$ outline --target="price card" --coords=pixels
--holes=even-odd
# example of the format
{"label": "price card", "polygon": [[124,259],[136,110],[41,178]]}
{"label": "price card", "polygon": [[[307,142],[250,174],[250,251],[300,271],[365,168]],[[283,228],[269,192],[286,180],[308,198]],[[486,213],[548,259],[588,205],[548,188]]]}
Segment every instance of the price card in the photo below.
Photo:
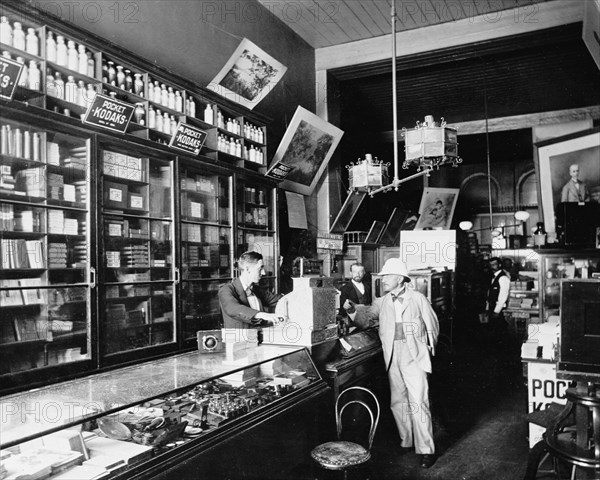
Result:
{"label": "price card", "polygon": [[17,61],[3,57],[0,57],[0,97],[11,100],[14,94],[23,65]]}

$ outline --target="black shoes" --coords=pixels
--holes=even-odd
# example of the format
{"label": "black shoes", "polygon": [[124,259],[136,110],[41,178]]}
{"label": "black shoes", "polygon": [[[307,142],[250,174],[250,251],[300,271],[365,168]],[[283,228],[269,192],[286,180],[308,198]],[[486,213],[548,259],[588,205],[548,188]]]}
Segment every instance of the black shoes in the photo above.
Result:
{"label": "black shoes", "polygon": [[429,468],[434,464],[436,460],[435,455],[431,454],[422,454],[424,455],[420,455],[420,466],[423,468]]}

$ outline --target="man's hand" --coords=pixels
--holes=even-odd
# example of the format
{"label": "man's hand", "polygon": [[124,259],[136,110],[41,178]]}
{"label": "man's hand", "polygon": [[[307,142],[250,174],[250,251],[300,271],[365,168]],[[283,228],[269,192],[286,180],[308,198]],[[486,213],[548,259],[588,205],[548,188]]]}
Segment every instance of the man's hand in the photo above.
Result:
{"label": "man's hand", "polygon": [[286,321],[287,319],[285,316],[279,313],[274,313],[260,312],[255,315],[255,318],[262,319],[270,322],[274,325],[278,325]]}
{"label": "man's hand", "polygon": [[347,313],[351,314],[355,313],[356,310],[354,302],[353,302],[348,299],[346,299],[343,305],[343,307],[346,311]]}

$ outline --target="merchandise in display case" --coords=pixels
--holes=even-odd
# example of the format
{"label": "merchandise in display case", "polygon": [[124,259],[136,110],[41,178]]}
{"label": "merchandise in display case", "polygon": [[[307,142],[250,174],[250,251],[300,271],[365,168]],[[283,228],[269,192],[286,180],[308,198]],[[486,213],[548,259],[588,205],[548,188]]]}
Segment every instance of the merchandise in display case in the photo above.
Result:
{"label": "merchandise in display case", "polygon": [[[193,352],[18,394],[4,397],[0,401],[0,410],[5,418],[0,445],[2,464],[10,478],[43,478],[62,472],[70,478],[137,478],[150,477],[165,469],[169,459],[201,454],[203,450],[227,441],[261,423],[272,422],[283,409],[294,408],[319,391],[324,392],[325,386],[307,351],[296,347],[272,346],[259,346],[235,352],[205,354]],[[243,454],[230,451],[231,461]],[[91,470],[103,477],[89,477]]]}
{"label": "merchandise in display case", "polygon": [[261,280],[268,288],[275,290],[277,283],[277,275],[279,264],[277,255],[278,249],[276,233],[276,217],[274,213],[274,205],[276,205],[276,192],[273,188],[247,182],[238,182],[236,193],[237,229],[237,246],[236,257],[247,251],[253,250],[262,253],[264,263],[265,275]]}
{"label": "merchandise in display case", "polygon": [[105,321],[103,327],[102,354],[109,354],[166,343],[175,342],[174,294],[174,238],[172,185],[173,181],[173,162],[170,158],[162,159],[130,155],[122,148],[107,147],[101,150],[101,178],[103,204],[101,220],[103,236],[101,247],[104,258],[104,267],[100,275],[103,292]]}
{"label": "merchandise in display case", "polygon": [[24,371],[90,359],[90,326],[88,313],[90,308],[90,222],[89,192],[90,142],[84,137],[52,129],[44,129],[2,117],[0,121],[1,126],[0,173],[0,330],[0,375]]}
{"label": "merchandise in display case", "polygon": [[591,279],[593,273],[600,273],[600,250],[592,250],[520,249],[493,250],[492,255],[502,258],[511,258],[513,266],[513,271],[509,273],[511,277],[511,289],[506,310],[513,318],[525,320],[527,324],[532,323],[546,322],[550,316],[559,314],[560,304],[560,280],[565,279]]}
{"label": "merchandise in display case", "polygon": [[197,331],[218,328],[221,320],[220,310],[217,293],[220,284],[231,281],[232,277],[233,236],[232,223],[232,176],[228,174],[216,174],[192,164],[181,164],[180,169],[181,240],[183,317],[183,337],[185,342],[195,341]]}

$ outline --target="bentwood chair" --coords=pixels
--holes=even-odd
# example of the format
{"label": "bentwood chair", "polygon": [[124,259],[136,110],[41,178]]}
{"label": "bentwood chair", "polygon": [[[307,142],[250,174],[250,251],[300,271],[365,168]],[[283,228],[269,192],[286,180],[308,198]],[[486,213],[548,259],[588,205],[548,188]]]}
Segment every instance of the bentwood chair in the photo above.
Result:
{"label": "bentwood chair", "polygon": [[[314,448],[311,452],[311,457],[321,469],[342,471],[346,480],[349,470],[365,465],[371,457],[371,449],[380,414],[380,407],[376,396],[368,389],[358,386],[354,386],[345,390],[338,395],[335,406],[337,441],[324,443]],[[344,440],[346,430],[350,430],[348,423],[356,424],[362,417],[369,420],[368,429],[355,429],[368,432],[366,439],[359,443],[359,435],[355,433],[352,439],[357,442]],[[348,428],[344,428],[345,424]]]}

